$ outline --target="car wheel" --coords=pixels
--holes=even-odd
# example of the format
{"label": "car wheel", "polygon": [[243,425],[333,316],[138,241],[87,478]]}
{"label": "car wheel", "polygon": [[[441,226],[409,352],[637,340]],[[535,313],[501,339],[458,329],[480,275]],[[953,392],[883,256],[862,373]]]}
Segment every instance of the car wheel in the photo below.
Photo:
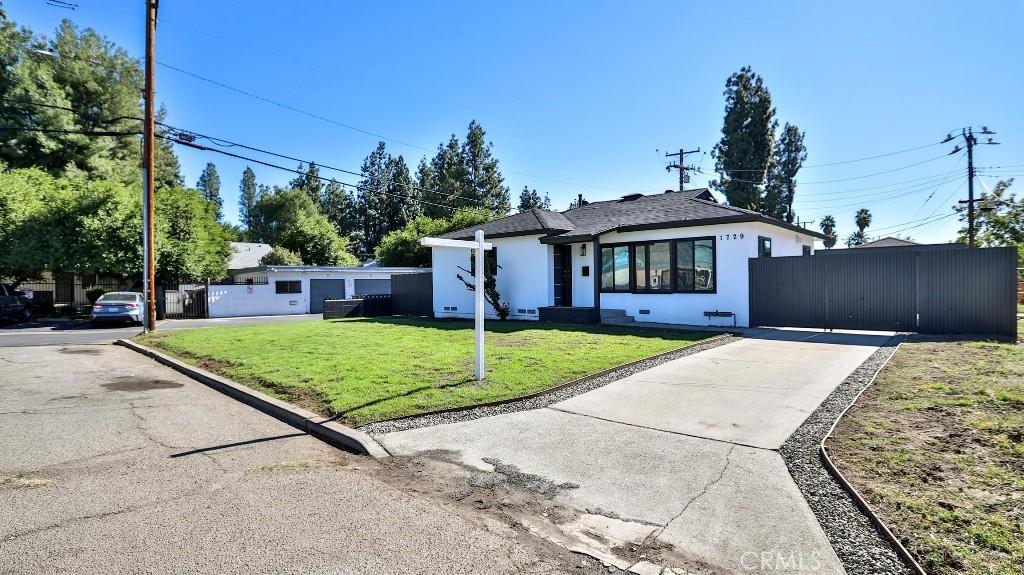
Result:
{"label": "car wheel", "polygon": [[31,321],[32,317],[32,308],[29,306],[25,306],[21,314],[21,320],[25,322]]}

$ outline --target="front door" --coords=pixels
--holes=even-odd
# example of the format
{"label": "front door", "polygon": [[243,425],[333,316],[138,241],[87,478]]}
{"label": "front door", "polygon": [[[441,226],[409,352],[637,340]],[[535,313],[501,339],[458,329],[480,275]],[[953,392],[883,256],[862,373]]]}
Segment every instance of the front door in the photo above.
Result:
{"label": "front door", "polygon": [[554,295],[554,306],[572,306],[572,254],[571,245],[554,245],[553,269]]}

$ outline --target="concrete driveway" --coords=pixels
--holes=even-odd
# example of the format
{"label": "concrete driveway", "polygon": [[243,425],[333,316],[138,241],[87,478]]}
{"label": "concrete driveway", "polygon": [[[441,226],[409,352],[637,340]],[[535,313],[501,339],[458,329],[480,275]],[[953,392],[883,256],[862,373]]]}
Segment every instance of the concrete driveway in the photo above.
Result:
{"label": "concrete driveway", "polygon": [[740,341],[672,361],[547,408],[383,435],[380,439],[391,453],[410,455],[439,450],[456,453],[465,464],[488,470],[484,458],[496,458],[551,480],[580,484],[559,497],[575,509],[649,528],[649,535],[674,546],[685,564],[679,566],[716,572],[780,574],[840,574],[843,568],[777,451],[784,441],[844,378],[890,337],[886,334],[830,334],[792,330],[749,330]]}

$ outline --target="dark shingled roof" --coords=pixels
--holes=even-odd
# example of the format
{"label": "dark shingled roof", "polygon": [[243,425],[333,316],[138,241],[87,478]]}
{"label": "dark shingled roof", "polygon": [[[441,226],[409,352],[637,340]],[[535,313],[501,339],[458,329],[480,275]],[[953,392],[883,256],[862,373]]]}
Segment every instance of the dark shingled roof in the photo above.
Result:
{"label": "dark shingled roof", "polygon": [[542,235],[541,241],[545,243],[563,243],[587,241],[607,232],[696,226],[749,221],[757,221],[821,238],[822,234],[775,219],[753,211],[717,203],[704,188],[682,192],[669,192],[649,195],[631,194],[616,200],[595,202],[562,213],[536,209],[443,235],[444,238],[471,239],[475,230],[482,229],[487,237],[501,237],[527,235]]}

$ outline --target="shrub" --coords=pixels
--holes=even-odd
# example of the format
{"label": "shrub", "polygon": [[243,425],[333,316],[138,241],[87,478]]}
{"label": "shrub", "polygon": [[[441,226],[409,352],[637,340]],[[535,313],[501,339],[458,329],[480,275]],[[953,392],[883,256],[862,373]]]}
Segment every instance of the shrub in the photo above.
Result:
{"label": "shrub", "polygon": [[294,252],[286,248],[278,246],[274,248],[259,260],[259,264],[263,266],[268,266],[277,265],[282,266],[301,265],[302,261],[300,256]]}
{"label": "shrub", "polygon": [[101,296],[107,292],[105,288],[98,286],[93,285],[87,288],[85,291],[86,296],[90,304],[94,304]]}

